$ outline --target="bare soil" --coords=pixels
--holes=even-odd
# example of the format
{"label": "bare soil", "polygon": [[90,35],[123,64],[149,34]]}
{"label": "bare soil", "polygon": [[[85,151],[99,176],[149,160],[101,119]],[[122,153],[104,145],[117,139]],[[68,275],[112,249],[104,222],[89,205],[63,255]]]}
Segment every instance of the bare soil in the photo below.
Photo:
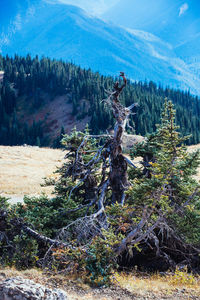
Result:
{"label": "bare soil", "polygon": [[0,71],[0,83],[3,81],[4,71]]}
{"label": "bare soil", "polygon": [[73,129],[75,125],[77,130],[84,130],[86,124],[90,122],[90,118],[87,116],[79,121],[76,117],[77,116],[73,116],[73,108],[72,104],[69,100],[69,95],[64,95],[55,97],[54,99],[50,99],[50,98],[47,94],[43,94],[42,107],[41,105],[38,109],[34,109],[33,105],[33,101],[28,101],[24,98],[19,99],[18,110],[18,116],[22,123],[26,122],[30,125],[32,125],[33,121],[39,122],[40,121],[45,124],[44,129],[45,127],[45,134],[48,135],[51,141],[59,135],[62,127],[63,127],[66,133],[70,133],[72,129]]}

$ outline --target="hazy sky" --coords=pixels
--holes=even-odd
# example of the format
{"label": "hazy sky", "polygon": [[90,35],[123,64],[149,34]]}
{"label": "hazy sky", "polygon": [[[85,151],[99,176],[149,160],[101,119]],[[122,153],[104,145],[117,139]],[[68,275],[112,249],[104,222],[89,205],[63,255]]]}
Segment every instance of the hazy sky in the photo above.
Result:
{"label": "hazy sky", "polygon": [[[43,1],[54,2],[58,2],[75,5],[80,7],[84,9],[88,12],[93,14],[99,16],[104,13],[114,5],[119,2],[121,1],[119,0],[45,0]],[[189,7],[187,2],[183,3],[182,7],[181,5],[179,11],[179,16],[183,15],[188,9]]]}
{"label": "hazy sky", "polygon": [[118,2],[121,0],[45,0],[48,2],[59,2],[74,5],[78,6],[84,9],[88,12],[93,14],[99,16],[102,14]]}

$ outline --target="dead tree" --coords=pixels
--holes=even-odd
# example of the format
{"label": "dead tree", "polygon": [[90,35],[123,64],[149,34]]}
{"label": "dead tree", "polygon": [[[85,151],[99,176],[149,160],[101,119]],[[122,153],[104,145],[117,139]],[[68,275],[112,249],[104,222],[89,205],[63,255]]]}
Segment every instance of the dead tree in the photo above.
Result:
{"label": "dead tree", "polygon": [[121,92],[126,85],[126,79],[123,72],[120,76],[123,78],[123,84],[120,88],[119,83],[120,82],[116,82],[114,86],[114,90],[109,96],[108,100],[111,104],[112,109],[114,117],[116,121],[113,138],[110,142],[108,149],[108,153],[110,161],[110,168],[109,181],[112,192],[112,203],[120,203],[123,205],[125,198],[125,191],[129,185],[127,175],[127,161],[126,157],[122,154],[122,139],[125,132],[127,121],[132,111],[131,111],[135,104],[134,104],[127,108],[121,105],[119,98]]}
{"label": "dead tree", "polygon": [[[126,79],[122,71],[120,75],[123,79],[122,85],[118,82],[114,83],[113,91],[107,91],[108,95],[107,99],[103,100],[104,104],[111,107],[115,121],[114,134],[112,135],[106,135],[106,134],[94,136],[95,135],[86,135],[79,141],[79,145],[75,148],[73,143],[68,146],[69,155],[70,155],[74,158],[71,163],[64,172],[63,176],[72,178],[74,185],[69,193],[68,200],[75,194],[78,194],[81,189],[85,196],[84,204],[88,207],[95,206],[97,209],[93,216],[95,218],[104,213],[104,209],[107,201],[106,196],[108,191],[110,190],[112,195],[109,203],[121,203],[122,206],[125,201],[125,192],[129,186],[127,171],[128,164],[134,166],[132,162],[122,154],[122,141],[128,119],[132,113],[132,109],[137,105],[135,103],[128,107],[124,107],[119,101],[119,97],[126,85]],[[83,154],[87,146],[87,142],[93,137],[97,140],[102,139],[106,140],[104,144],[100,146],[100,142],[96,152],[90,161],[84,164]],[[101,163],[100,173],[98,170],[98,175],[101,179],[99,184],[95,176],[95,172],[99,163]],[[81,204],[80,209],[84,208]],[[69,212],[63,212],[67,214]]]}
{"label": "dead tree", "polygon": [[[120,102],[119,97],[126,85],[126,79],[123,72],[119,75],[123,78],[123,83],[116,82],[112,91],[108,92],[108,98],[102,101],[111,107],[115,121],[114,135],[103,135],[95,136],[85,135],[75,151],[72,171],[72,176],[77,179],[76,183],[69,193],[69,199],[81,185],[89,189],[92,187],[91,198],[89,202],[74,209],[64,212],[66,215],[72,212],[86,208],[85,216],[76,220],[66,227],[62,229],[58,236],[59,239],[69,243],[71,238],[69,235],[70,228],[78,241],[79,245],[84,245],[90,242],[92,238],[98,235],[102,235],[102,229],[108,229],[105,207],[108,205],[117,203],[123,206],[126,201],[126,191],[130,185],[128,180],[127,171],[128,165],[135,167],[132,162],[123,155],[122,141],[126,126],[135,104],[125,108]],[[115,250],[116,256],[120,256],[127,252],[128,247],[133,249],[139,243],[143,249],[148,249],[149,252],[153,251],[153,258],[161,261],[169,267],[175,267],[177,262],[182,262],[186,261],[188,265],[197,265],[199,260],[198,257],[200,251],[194,247],[188,244],[178,236],[176,232],[168,221],[165,212],[157,210],[156,205],[156,199],[162,196],[162,189],[160,193],[151,196],[155,201],[152,207],[143,206],[143,212],[139,224],[133,223],[128,233],[121,243]],[[103,138],[107,141],[101,146],[99,146],[95,154],[89,162],[84,164],[82,157],[80,153],[90,138],[94,138],[99,139]],[[99,183],[95,178],[95,173],[96,165],[101,162],[101,167],[98,174],[101,179]],[[89,207],[94,207],[95,212],[88,215]],[[156,213],[158,218],[153,222],[152,215]],[[108,190],[111,194],[111,200],[108,196]]]}

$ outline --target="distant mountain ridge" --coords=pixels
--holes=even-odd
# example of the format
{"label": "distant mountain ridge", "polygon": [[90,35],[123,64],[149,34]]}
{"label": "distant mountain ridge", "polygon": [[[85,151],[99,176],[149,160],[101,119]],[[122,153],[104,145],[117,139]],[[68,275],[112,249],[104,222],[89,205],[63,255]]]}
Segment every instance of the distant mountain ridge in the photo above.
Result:
{"label": "distant mountain ridge", "polygon": [[124,27],[140,30],[152,33],[170,44],[176,56],[180,58],[185,62],[191,73],[198,78],[200,77],[200,1],[196,0],[150,0],[143,0],[139,1],[135,0],[121,0],[103,15],[104,20],[110,20],[116,24],[120,24]]}
{"label": "distant mountain ridge", "polygon": [[106,20],[110,20],[116,24],[120,24],[125,27],[141,30],[152,33],[169,43],[174,47],[176,47],[190,40],[194,36],[200,33],[200,2],[197,0],[141,0],[120,0],[110,9],[104,13],[103,18]]}
{"label": "distant mountain ridge", "polygon": [[130,79],[140,81],[151,80],[164,86],[169,85],[172,87],[190,91],[191,93],[200,95],[200,79],[198,74],[194,74],[193,69],[181,59],[177,55],[170,45],[153,35],[140,30],[128,30],[105,22],[88,14],[80,8],[71,5],[51,4],[36,0],[30,5],[27,0],[24,9],[20,8],[20,13],[15,16],[17,19],[9,24],[7,31],[5,30],[1,33],[0,46],[3,54],[13,55],[16,53],[22,55],[29,53],[32,55],[44,55],[49,57],[71,61],[86,68],[90,68],[94,71],[98,71],[106,75],[117,75],[119,71],[124,70]]}

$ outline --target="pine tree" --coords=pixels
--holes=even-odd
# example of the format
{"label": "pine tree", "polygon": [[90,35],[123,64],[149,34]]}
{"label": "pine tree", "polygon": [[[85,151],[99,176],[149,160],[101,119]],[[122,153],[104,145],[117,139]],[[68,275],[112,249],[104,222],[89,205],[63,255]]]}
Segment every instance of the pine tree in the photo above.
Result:
{"label": "pine tree", "polygon": [[[70,135],[64,135],[62,140],[62,144],[64,147],[64,149],[68,151],[67,160],[63,165],[57,172],[60,176],[58,181],[55,186],[55,194],[59,197],[69,198],[72,202],[72,207],[77,206],[77,203],[83,205],[84,205],[90,202],[92,198],[95,198],[96,189],[97,185],[97,172],[94,172],[93,174],[86,176],[87,172],[87,164],[93,157],[97,151],[97,147],[96,140],[89,138],[89,130],[87,125],[84,132],[76,131],[75,127]],[[78,183],[77,189],[75,188]]]}
{"label": "pine tree", "polygon": [[[200,163],[200,155],[199,151],[188,153],[184,144],[188,137],[181,137],[178,131],[179,127],[175,123],[175,112],[171,101],[165,100],[164,109],[162,115],[161,124],[159,125],[155,134],[149,136],[145,142],[134,147],[132,151],[132,157],[142,156],[141,168],[139,171],[131,170],[130,173],[133,185],[129,193],[130,197],[129,201],[138,208],[139,206],[143,207],[146,205],[151,208],[155,208],[152,218],[158,218],[159,215],[164,215],[167,220],[169,226],[172,226],[175,231],[179,230],[179,233],[187,243],[189,241],[195,244],[200,243],[200,222],[198,217],[198,213],[200,202],[200,186],[193,176],[197,173],[197,168]],[[183,228],[186,223],[188,232]],[[194,222],[197,225],[194,227]]]}

